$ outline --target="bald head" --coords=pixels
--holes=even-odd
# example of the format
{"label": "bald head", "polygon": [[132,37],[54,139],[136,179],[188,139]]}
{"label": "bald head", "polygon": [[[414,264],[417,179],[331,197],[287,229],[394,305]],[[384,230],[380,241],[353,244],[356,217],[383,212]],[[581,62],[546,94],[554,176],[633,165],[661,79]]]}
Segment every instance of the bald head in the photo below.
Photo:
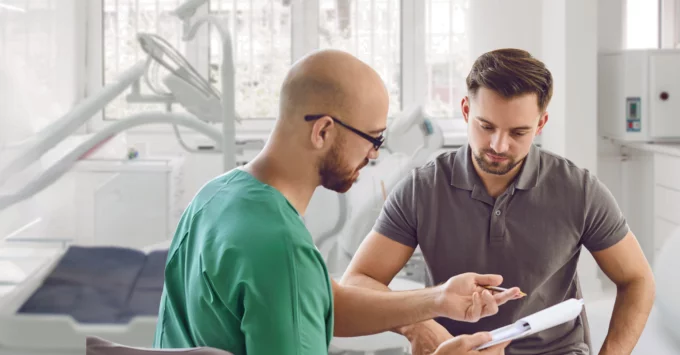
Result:
{"label": "bald head", "polygon": [[[359,170],[368,164],[369,160],[377,158],[379,152],[374,148],[380,144],[382,133],[385,129],[389,104],[389,96],[380,76],[368,65],[348,53],[335,50],[321,50],[304,57],[293,65],[286,77],[281,88],[279,118],[263,152],[275,162],[302,175],[318,176],[317,182],[326,188],[339,192],[346,192],[358,178]],[[306,116],[316,116],[310,121],[305,120]]]}
{"label": "bald head", "polygon": [[280,119],[286,123],[290,123],[295,125],[304,124],[304,115],[324,114],[335,117],[350,125],[371,126],[371,121],[379,121],[385,117],[378,117],[384,113],[386,117],[389,99],[385,86],[377,72],[365,63],[348,53],[336,50],[321,50],[310,54],[295,63],[287,75],[281,88],[280,103]]}

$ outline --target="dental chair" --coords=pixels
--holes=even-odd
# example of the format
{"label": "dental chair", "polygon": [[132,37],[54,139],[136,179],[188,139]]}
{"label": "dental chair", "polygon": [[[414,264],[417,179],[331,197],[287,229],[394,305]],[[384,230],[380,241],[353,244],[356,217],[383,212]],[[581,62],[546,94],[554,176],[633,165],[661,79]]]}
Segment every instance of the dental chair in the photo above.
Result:
{"label": "dental chair", "polygon": [[233,355],[226,351],[209,347],[203,347],[176,349],[154,349],[134,347],[129,347],[119,344],[97,337],[92,336],[86,338],[86,354],[89,355],[178,355],[182,354],[191,355]]}

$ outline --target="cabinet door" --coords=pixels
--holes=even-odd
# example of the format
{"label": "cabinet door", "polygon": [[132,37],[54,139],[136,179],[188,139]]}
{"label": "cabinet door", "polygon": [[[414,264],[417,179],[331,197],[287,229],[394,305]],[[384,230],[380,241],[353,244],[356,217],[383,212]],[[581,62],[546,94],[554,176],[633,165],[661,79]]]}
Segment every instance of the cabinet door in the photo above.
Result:
{"label": "cabinet door", "polygon": [[654,224],[654,253],[655,259],[658,254],[661,250],[666,240],[674,234],[678,232],[678,228],[680,225],[677,224],[662,218],[656,217]]}
{"label": "cabinet door", "polygon": [[676,53],[659,53],[650,56],[650,67],[649,116],[651,129],[650,134],[653,137],[680,137],[680,54]]}

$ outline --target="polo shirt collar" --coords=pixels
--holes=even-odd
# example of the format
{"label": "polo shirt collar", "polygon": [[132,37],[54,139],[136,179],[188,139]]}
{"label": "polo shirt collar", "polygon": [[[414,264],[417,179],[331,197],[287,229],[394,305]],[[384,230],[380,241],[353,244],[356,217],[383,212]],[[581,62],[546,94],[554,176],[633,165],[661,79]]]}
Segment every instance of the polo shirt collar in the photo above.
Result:
{"label": "polo shirt collar", "polygon": [[458,149],[454,157],[451,179],[451,185],[458,188],[472,191],[476,183],[481,183],[473,165],[469,145],[466,143]]}
{"label": "polo shirt collar", "polygon": [[[477,174],[472,161],[471,149],[467,143],[458,149],[454,157],[450,184],[454,187],[472,191],[476,185],[482,186],[481,180]],[[530,150],[523,163],[523,165],[515,180],[515,182],[511,187],[513,193],[515,188],[525,190],[529,189],[537,185],[540,171],[540,153],[539,149],[536,145],[532,144]]]}
{"label": "polo shirt collar", "polygon": [[538,147],[533,143],[529,152],[517,177],[515,185],[517,189],[526,190],[530,189],[536,186],[538,182],[539,178],[540,170],[540,151]]}

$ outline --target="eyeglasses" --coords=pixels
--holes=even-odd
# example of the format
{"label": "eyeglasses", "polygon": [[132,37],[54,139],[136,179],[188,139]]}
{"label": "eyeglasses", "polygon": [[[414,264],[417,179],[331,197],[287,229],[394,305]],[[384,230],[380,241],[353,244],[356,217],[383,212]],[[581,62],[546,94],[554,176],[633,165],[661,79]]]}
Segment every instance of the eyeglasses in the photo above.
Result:
{"label": "eyeglasses", "polygon": [[305,118],[306,121],[313,121],[321,118],[326,116],[331,118],[335,122],[344,127],[348,129],[354,133],[365,139],[373,144],[375,150],[377,150],[381,147],[385,140],[385,138],[382,134],[377,138],[363,132],[345,123],[334,117],[328,115],[322,114],[317,115],[306,115]]}

